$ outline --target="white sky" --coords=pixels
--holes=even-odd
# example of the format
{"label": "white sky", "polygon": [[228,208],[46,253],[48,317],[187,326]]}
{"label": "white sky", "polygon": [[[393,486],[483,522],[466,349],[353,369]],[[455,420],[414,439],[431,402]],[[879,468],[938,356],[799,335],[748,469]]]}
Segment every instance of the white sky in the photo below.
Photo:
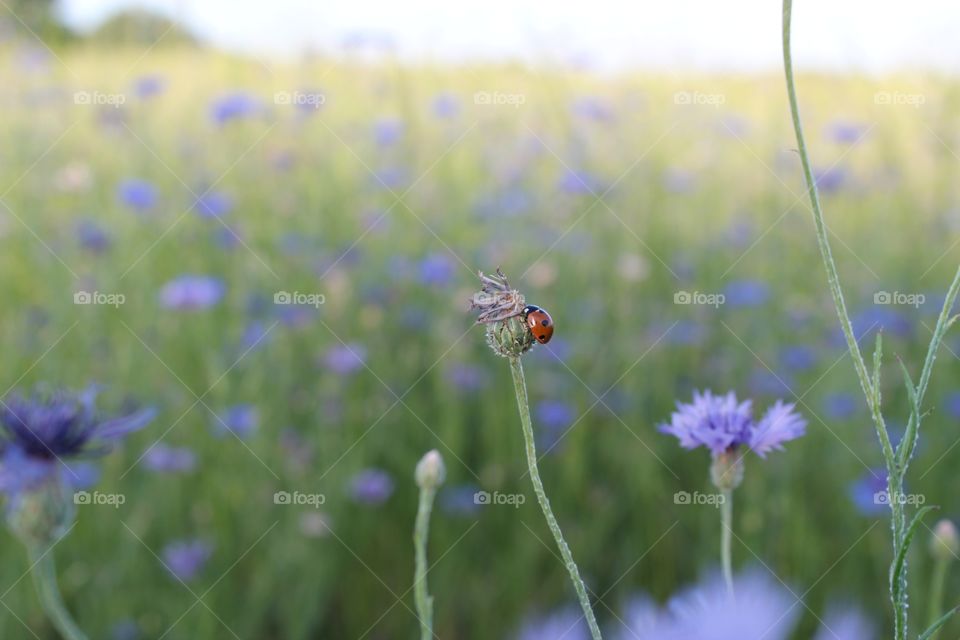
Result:
{"label": "white sky", "polygon": [[[120,8],[143,5],[182,19],[204,38],[222,47],[265,55],[291,55],[308,47],[329,52],[338,50],[345,39],[359,33],[390,37],[403,57],[454,60],[467,58],[500,59],[520,58],[585,62],[600,69],[645,68],[691,68],[750,71],[780,68],[780,0],[520,0],[486,0],[482,2],[438,0],[61,0],[64,17],[74,26],[89,28]],[[897,69],[923,67],[960,72],[960,3],[955,0],[921,0],[917,3],[888,0],[794,0],[794,48],[797,65],[833,70],[881,73]]]}

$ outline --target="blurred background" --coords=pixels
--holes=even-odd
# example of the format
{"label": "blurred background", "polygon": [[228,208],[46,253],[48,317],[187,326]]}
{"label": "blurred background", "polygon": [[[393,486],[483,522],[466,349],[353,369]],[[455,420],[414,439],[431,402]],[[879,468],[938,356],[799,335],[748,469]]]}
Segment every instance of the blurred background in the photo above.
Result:
{"label": "blurred background", "polygon": [[[513,284],[555,317],[556,337],[525,358],[544,482],[610,637],[625,637],[638,595],[662,603],[718,566],[718,509],[675,499],[676,492],[711,492],[706,451],[684,451],[655,429],[694,389],[733,390],[762,410],[779,398],[796,404],[809,423],[807,435],[764,460],[751,456],[735,500],[736,567],[757,567],[803,599],[795,638],[811,638],[830,603],[846,602],[888,629],[886,507],[874,503],[881,457],[829,299],[803,188],[780,67],[780,7],[771,2],[620,4],[380,2],[239,1],[1,0],[0,5],[0,280],[3,389],[102,384],[104,407],[151,403],[161,416],[102,463],[94,490],[125,497],[122,505],[82,505],[75,530],[56,548],[65,598],[93,638],[389,639],[414,636],[411,532],[417,501],[412,468],[427,449],[439,448],[449,469],[433,518],[430,579],[438,638],[559,638],[553,624],[576,601],[530,487],[507,363],[491,354],[466,307],[479,270],[504,269]],[[795,61],[809,144],[856,332],[868,341],[881,328],[889,348],[917,373],[959,252],[960,52],[953,46],[960,7],[943,1],[883,13],[871,3],[812,0],[795,8]],[[959,336],[951,335],[937,363],[909,488],[950,518],[960,514]],[[0,638],[54,638],[39,608],[20,547],[9,537],[0,548]],[[902,430],[908,406],[892,356],[883,374],[892,429]],[[923,602],[932,566],[923,529],[912,562],[914,602]],[[476,504],[477,491],[523,496],[522,504]]]}

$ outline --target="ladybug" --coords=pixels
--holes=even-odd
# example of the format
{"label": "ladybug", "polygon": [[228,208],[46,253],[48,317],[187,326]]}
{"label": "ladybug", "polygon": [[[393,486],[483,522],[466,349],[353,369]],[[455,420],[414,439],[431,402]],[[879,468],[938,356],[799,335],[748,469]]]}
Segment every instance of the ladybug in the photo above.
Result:
{"label": "ladybug", "polygon": [[554,324],[552,318],[548,312],[534,305],[528,305],[523,309],[522,316],[528,328],[539,343],[546,344],[552,338],[554,331]]}

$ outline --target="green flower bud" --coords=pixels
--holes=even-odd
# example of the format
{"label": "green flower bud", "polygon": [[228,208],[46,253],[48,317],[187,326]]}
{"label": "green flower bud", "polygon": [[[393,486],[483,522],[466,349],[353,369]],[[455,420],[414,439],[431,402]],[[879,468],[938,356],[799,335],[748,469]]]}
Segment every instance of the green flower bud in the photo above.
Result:
{"label": "green flower bud", "polygon": [[416,466],[415,473],[415,480],[417,485],[422,489],[436,489],[444,482],[446,473],[445,467],[442,456],[438,451],[434,449],[426,453],[421,459]]}
{"label": "green flower bud", "polygon": [[11,531],[27,546],[33,548],[47,548],[63,536],[74,522],[76,510],[71,490],[57,478],[50,478],[38,486],[17,495],[10,503],[7,515],[7,523]]}
{"label": "green flower bud", "polygon": [[505,358],[518,357],[533,348],[536,343],[535,338],[521,318],[516,316],[487,325],[486,338],[488,344],[495,353]]}
{"label": "green flower bud", "polygon": [[948,562],[958,557],[958,553],[960,553],[960,536],[955,525],[950,520],[942,519],[935,525],[930,543],[930,553],[936,560],[941,561]]}
{"label": "green flower bud", "polygon": [[713,484],[720,490],[725,492],[734,490],[742,483],[744,471],[743,458],[736,449],[728,449],[728,450],[714,457],[710,471]]}

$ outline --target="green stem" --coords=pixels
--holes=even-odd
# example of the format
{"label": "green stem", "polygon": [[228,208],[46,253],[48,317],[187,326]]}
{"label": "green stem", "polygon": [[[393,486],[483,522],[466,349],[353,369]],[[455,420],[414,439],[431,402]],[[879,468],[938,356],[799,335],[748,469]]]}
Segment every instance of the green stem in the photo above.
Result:
{"label": "green stem", "polygon": [[537,456],[523,368],[519,357],[509,357],[525,442],[528,467],[535,493],[550,530],[553,535],[571,579],[590,630],[593,640],[603,640],[583,581],[578,568],[550,506],[537,466]]}
{"label": "green stem", "polygon": [[416,562],[414,587],[415,601],[421,628],[421,640],[430,640],[433,636],[433,599],[429,594],[427,584],[427,545],[429,530],[429,522],[436,489],[430,488],[421,488],[419,503],[414,533],[414,541]]}
{"label": "green stem", "polygon": [[728,589],[728,593],[732,596],[734,592],[733,582],[732,559],[732,534],[733,520],[732,516],[733,510],[733,506],[732,491],[727,490],[722,492],[723,500],[721,507],[721,519],[722,523],[721,542],[721,555],[723,575]]}
{"label": "green stem", "polygon": [[33,565],[32,572],[35,586],[44,610],[56,629],[65,640],[87,640],[87,637],[72,619],[63,602],[57,584],[55,562],[52,551],[48,550],[42,551],[36,548],[30,548],[28,554]]}
{"label": "green stem", "polygon": [[[930,586],[928,608],[928,627],[933,625],[942,615],[942,605],[945,581],[950,560],[937,560],[935,564]],[[930,640],[935,640],[937,634],[935,632],[930,638]]]}
{"label": "green stem", "polygon": [[[906,523],[903,505],[899,498],[902,493],[902,472],[890,440],[881,411],[880,400],[880,388],[874,388],[855,336],[843,296],[838,273],[832,254],[817,189],[804,138],[794,81],[790,41],[791,29],[792,0],[783,0],[783,51],[785,75],[789,104],[803,172],[809,195],[820,253],[827,272],[827,279],[837,313],[858,378],[869,407],[881,445],[888,473],[888,491],[890,496],[891,518],[894,558],[898,555],[903,540]],[[901,585],[895,586],[891,584],[891,599],[894,611],[894,631],[896,640],[905,640],[907,631],[906,577],[904,572]]]}

